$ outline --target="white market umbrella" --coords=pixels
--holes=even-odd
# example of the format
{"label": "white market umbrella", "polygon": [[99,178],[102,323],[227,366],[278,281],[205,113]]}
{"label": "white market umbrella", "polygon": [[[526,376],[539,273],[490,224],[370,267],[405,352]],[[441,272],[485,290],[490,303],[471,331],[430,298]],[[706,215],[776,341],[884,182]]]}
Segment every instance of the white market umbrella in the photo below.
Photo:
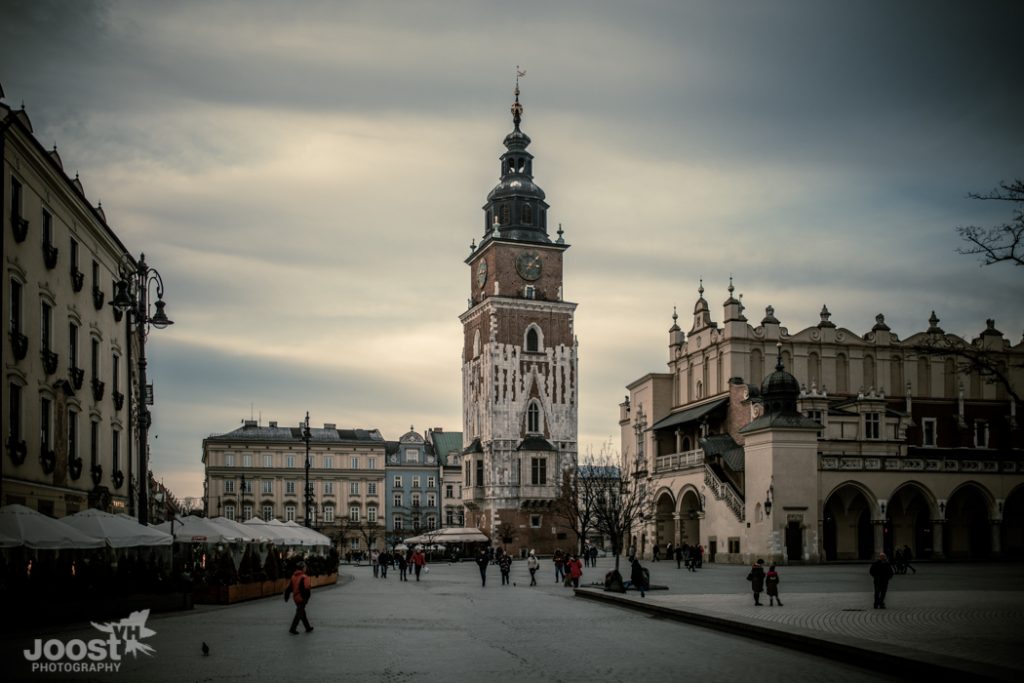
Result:
{"label": "white market umbrella", "polygon": [[[237,532],[231,532],[207,519],[193,516],[186,516],[179,521],[175,521],[173,533],[175,541],[181,543],[224,543],[233,541],[237,535]],[[171,522],[167,521],[154,527],[159,530],[171,533]]]}
{"label": "white market umbrella", "polygon": [[301,544],[299,537],[289,531],[277,520],[271,520],[277,523],[271,524],[262,520],[261,518],[255,516],[244,522],[244,525],[251,526],[257,530],[257,534],[269,536],[272,541],[277,545],[292,546]]}
{"label": "white market umbrella", "polygon": [[85,534],[103,539],[111,548],[118,548],[148,546],[166,546],[172,544],[173,538],[170,534],[148,526],[143,526],[136,521],[95,509],[87,509],[59,520]]}
{"label": "white market umbrella", "polygon": [[[327,546],[331,545],[330,539],[323,534],[314,530],[300,525],[293,521],[282,524],[287,527],[298,533],[302,541],[302,545],[314,547],[317,546]],[[278,520],[272,520],[271,525],[272,523]]]}
{"label": "white market umbrella", "polygon": [[262,532],[261,527],[247,526],[235,520],[231,520],[222,516],[211,520],[212,522],[235,532],[239,535],[241,539],[247,542],[262,542],[270,540],[269,534]]}
{"label": "white market umbrella", "polygon": [[0,535],[14,541],[15,545],[36,549],[73,549],[100,548],[106,545],[103,539],[88,535],[70,526],[22,505],[12,504],[0,508]]}

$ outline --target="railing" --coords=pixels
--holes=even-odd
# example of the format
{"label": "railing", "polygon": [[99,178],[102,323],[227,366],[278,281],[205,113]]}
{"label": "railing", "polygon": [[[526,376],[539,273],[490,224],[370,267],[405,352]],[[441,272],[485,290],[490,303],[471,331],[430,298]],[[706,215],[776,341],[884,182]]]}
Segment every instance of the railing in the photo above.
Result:
{"label": "railing", "polygon": [[705,464],[705,483],[711,490],[714,494],[715,498],[723,501],[736,516],[739,521],[745,521],[745,506],[744,502],[729,484],[720,480],[710,467]]}
{"label": "railing", "polygon": [[698,467],[704,465],[705,459],[703,449],[697,449],[685,452],[661,456],[657,456],[655,460],[655,473]]}

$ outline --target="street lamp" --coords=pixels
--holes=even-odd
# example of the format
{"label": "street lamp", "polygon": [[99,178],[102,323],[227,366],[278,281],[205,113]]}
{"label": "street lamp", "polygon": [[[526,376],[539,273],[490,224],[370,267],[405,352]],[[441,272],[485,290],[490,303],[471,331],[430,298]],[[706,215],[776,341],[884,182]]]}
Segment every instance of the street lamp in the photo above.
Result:
{"label": "street lamp", "polygon": [[[160,273],[146,264],[143,253],[136,263],[129,254],[124,253],[119,264],[120,280],[115,283],[114,298],[109,302],[116,310],[129,314],[129,325],[133,324],[138,350],[138,396],[135,416],[138,439],[139,469],[138,481],[143,482],[139,487],[138,516],[139,524],[148,524],[148,433],[151,417],[148,407],[152,402],[152,397],[147,394],[145,344],[150,326],[161,329],[173,324],[164,311],[163,284]],[[154,284],[156,289],[155,313],[150,314],[149,290]]]}
{"label": "street lamp", "polygon": [[312,492],[310,488],[309,475],[311,465],[310,456],[310,445],[311,435],[309,423],[309,413],[308,410],[302,428],[302,438],[305,444],[305,449],[306,453],[305,460],[305,487],[304,491],[305,513],[305,525],[307,528],[311,527],[310,513],[312,504]]}

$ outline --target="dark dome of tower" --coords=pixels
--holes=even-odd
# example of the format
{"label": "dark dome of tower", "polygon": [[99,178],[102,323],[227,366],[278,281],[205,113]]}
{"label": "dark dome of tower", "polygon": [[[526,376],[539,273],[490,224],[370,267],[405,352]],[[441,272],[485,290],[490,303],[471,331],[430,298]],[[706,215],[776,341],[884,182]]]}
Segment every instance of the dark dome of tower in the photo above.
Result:
{"label": "dark dome of tower", "polygon": [[531,138],[526,133],[519,129],[518,124],[517,124],[515,129],[506,136],[503,142],[504,146],[511,150],[525,150],[531,142]]}
{"label": "dark dome of tower", "polygon": [[763,403],[767,413],[777,415],[797,413],[797,403],[800,393],[800,385],[796,378],[790,373],[786,371],[782,362],[781,351],[774,371],[763,381],[761,391]]}
{"label": "dark dome of tower", "polygon": [[491,190],[487,197],[488,202],[503,198],[512,197],[524,197],[540,199],[545,199],[545,192],[530,178],[525,176],[508,176],[501,179],[497,185]]}
{"label": "dark dome of tower", "polygon": [[800,386],[796,378],[790,373],[784,369],[780,363],[776,368],[777,369],[765,378],[762,384],[762,395],[777,394],[786,394],[795,396],[799,396],[800,390]]}

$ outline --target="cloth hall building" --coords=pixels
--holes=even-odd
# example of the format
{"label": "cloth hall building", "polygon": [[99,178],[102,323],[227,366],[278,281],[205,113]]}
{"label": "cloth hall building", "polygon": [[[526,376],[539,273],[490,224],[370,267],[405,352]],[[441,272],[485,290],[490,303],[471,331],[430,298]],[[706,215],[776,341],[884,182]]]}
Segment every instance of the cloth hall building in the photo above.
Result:
{"label": "cloth hall building", "polygon": [[[631,542],[648,557],[655,544],[701,544],[710,561],[748,563],[753,560],[803,562],[872,558],[874,554],[908,546],[916,557],[977,558],[1024,556],[1024,441],[1015,398],[1024,388],[1024,341],[1013,344],[990,321],[974,340],[965,340],[944,331],[933,311],[927,328],[901,340],[878,315],[873,329],[861,334],[835,325],[824,307],[817,325],[791,334],[768,307],[759,325],[749,323],[730,283],[721,323],[714,322],[701,285],[689,332],[683,332],[674,313],[668,341],[668,372],[647,374],[630,383],[620,413],[623,472],[646,482],[653,493],[650,509]],[[979,358],[1007,379],[994,382],[964,360]]]}

